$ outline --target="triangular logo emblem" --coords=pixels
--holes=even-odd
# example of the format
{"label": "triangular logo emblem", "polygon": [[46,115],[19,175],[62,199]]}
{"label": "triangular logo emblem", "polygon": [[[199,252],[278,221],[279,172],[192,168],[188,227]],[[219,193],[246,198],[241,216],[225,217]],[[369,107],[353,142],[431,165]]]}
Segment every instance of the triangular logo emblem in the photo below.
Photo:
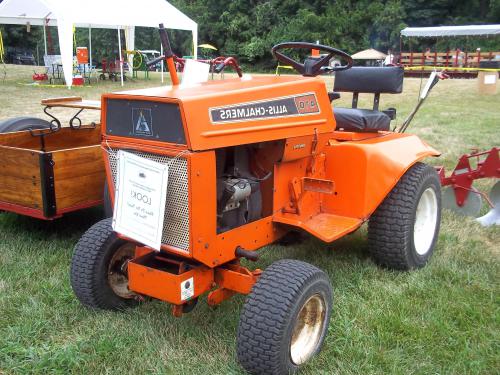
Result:
{"label": "triangular logo emblem", "polygon": [[132,113],[133,133],[134,135],[151,137],[153,134],[153,129],[151,109],[145,108],[133,108]]}
{"label": "triangular logo emblem", "polygon": [[142,111],[141,111],[139,115],[138,120],[136,126],[136,132],[144,132],[149,133],[150,131],[150,129]]}

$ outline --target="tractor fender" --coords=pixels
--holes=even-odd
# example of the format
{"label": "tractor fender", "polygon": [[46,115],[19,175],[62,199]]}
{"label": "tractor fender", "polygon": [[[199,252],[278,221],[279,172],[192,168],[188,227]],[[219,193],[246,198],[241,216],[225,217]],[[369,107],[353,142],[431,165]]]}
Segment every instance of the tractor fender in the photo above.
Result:
{"label": "tractor fender", "polygon": [[332,180],[336,186],[334,194],[323,194],[322,208],[323,212],[366,220],[372,214],[409,168],[420,160],[430,156],[439,156],[440,153],[428,145],[418,137],[414,135],[395,133],[387,133],[379,137],[374,137],[357,141],[342,141],[330,140],[324,151],[326,155],[325,162],[325,178]]}

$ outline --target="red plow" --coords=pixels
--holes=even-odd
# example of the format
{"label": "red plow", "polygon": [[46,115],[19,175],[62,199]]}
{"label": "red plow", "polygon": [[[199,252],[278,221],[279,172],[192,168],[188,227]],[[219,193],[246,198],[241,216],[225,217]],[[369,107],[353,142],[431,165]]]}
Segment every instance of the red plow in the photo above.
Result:
{"label": "red plow", "polygon": [[500,147],[494,147],[488,151],[483,151],[473,150],[471,153],[462,155],[451,174],[447,178],[444,167],[438,167],[437,170],[441,180],[441,185],[446,188],[443,192],[443,207],[463,215],[477,217],[482,207],[482,202],[483,198],[491,208],[487,214],[476,219],[484,226],[495,225],[500,225],[500,181],[496,182],[488,195],[478,190],[472,186],[474,181],[478,179],[489,178],[500,179],[500,159],[499,157]]}

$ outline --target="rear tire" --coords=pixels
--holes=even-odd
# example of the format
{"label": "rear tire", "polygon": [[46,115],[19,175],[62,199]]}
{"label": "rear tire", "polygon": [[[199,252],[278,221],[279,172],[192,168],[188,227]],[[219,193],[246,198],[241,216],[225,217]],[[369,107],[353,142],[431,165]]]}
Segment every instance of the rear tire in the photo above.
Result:
{"label": "rear tire", "polygon": [[4,120],[0,122],[0,133],[5,133],[9,132],[22,131],[30,129],[35,130],[43,129],[47,129],[51,127],[51,123],[45,120],[39,118],[26,116],[22,116],[20,117],[16,117]]}
{"label": "rear tire", "polygon": [[323,271],[307,263],[295,260],[281,260],[274,263],[265,270],[246,299],[240,318],[237,336],[237,358],[244,369],[253,374],[286,374],[295,373],[302,364],[306,362],[320,351],[326,335],[332,307],[332,291],[329,279]]}
{"label": "rear tire", "polygon": [[441,215],[441,203],[440,180],[434,168],[422,163],[417,163],[408,170],[370,218],[368,228],[368,235],[369,249],[375,261],[380,265],[399,270],[408,270],[424,267],[432,255],[438,237]]}
{"label": "rear tire", "polygon": [[130,243],[119,238],[111,228],[112,218],[107,218],[93,225],[79,240],[75,248],[71,264],[71,285],[75,294],[82,304],[89,307],[111,310],[117,310],[133,306],[138,304],[139,296],[128,289],[128,279],[126,273],[126,263],[134,256],[135,246]]}

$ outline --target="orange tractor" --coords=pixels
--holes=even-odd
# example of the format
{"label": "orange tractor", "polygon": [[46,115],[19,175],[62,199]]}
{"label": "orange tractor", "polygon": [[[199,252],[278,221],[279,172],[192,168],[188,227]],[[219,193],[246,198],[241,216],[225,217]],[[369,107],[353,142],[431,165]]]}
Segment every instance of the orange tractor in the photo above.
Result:
{"label": "orange tractor", "polygon": [[[259,249],[299,231],[304,231],[328,243],[355,231],[368,221],[369,248],[375,261],[388,268],[407,270],[423,267],[432,255],[438,235],[441,215],[440,181],[435,169],[421,162],[424,158],[440,154],[416,136],[389,131],[396,110],[378,111],[379,94],[402,92],[403,72],[400,68],[351,68],[352,60],[346,53],[331,47],[307,43],[284,43],[273,47],[273,55],[282,63],[293,66],[302,76],[243,77],[188,86],[179,85],[166,32],[159,28],[172,80],[173,86],[108,94],[102,96],[102,139],[108,182],[114,205],[114,217],[97,223],[86,232],[76,246],[71,265],[71,283],[76,296],[86,306],[103,309],[120,309],[138,304],[148,296],[171,303],[175,317],[191,311],[202,294],[208,292],[208,304],[217,305],[238,293],[247,295],[242,311],[237,336],[237,354],[240,364],[251,373],[287,374],[293,372],[319,352],[326,335],[332,310],[332,290],[328,276],[315,266],[296,260],[280,260],[263,270],[250,270],[240,263],[240,259],[257,260]],[[353,108],[332,108],[331,101],[340,95],[328,92],[324,81],[317,76],[325,70],[336,71],[335,90],[354,92]],[[325,55],[308,58],[302,63],[287,57],[283,49],[320,49]],[[357,109],[357,93],[375,93],[374,109]],[[346,65],[329,68],[328,63],[333,56],[342,58]]]}

